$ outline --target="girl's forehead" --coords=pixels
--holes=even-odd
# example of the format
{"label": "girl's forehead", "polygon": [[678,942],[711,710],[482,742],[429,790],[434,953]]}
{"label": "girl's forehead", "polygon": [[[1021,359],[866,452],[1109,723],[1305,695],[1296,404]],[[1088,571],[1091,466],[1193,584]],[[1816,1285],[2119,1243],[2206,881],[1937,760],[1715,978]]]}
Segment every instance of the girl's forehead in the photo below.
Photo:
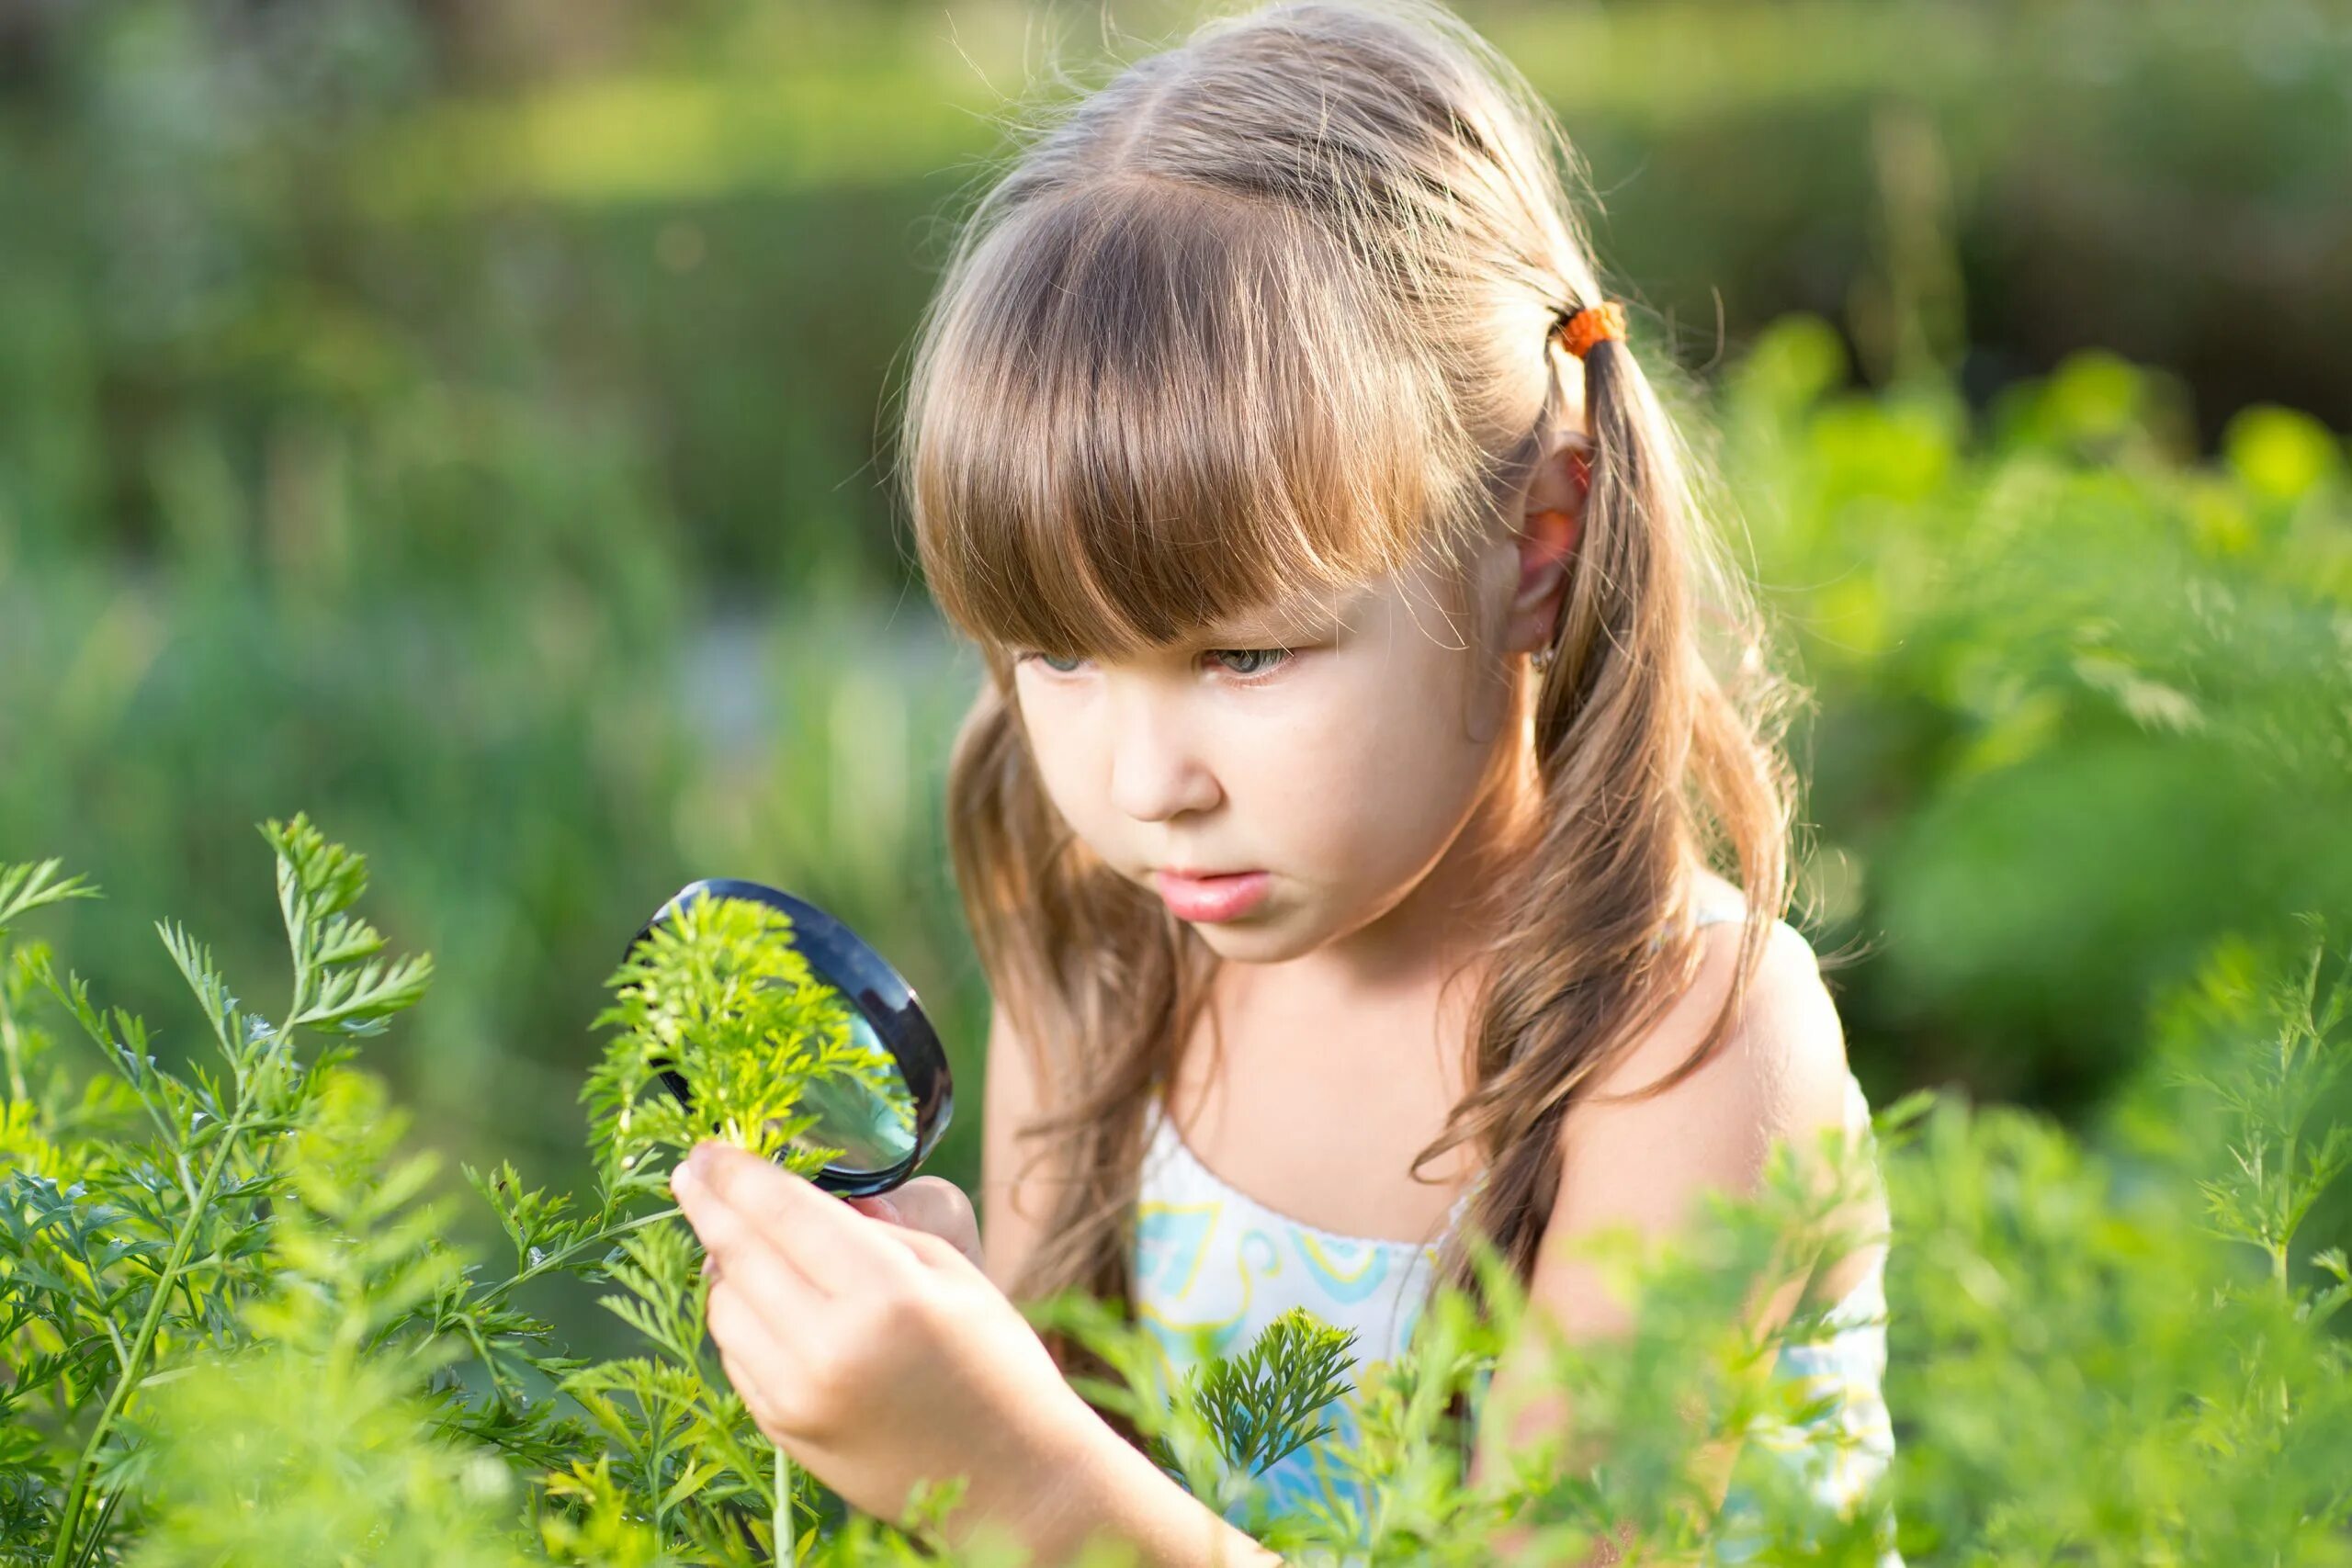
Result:
{"label": "girl's forehead", "polygon": [[1287,594],[1270,604],[1251,607],[1205,629],[1204,635],[1214,637],[1242,636],[1295,629],[1301,626],[1344,626],[1387,594],[1392,585],[1385,580],[1376,579],[1329,589],[1312,589]]}
{"label": "girl's forehead", "polygon": [[1278,642],[1286,637],[1362,631],[1389,624],[1451,620],[1448,599],[1433,569],[1414,567],[1331,588],[1306,589],[1242,611],[1207,626],[1170,647],[1229,647],[1255,641]]}

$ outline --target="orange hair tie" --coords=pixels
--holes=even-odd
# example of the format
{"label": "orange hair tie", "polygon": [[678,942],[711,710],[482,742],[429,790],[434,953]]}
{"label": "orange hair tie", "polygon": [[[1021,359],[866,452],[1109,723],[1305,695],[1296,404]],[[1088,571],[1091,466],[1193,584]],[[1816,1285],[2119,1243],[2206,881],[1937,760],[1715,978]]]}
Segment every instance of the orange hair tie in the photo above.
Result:
{"label": "orange hair tie", "polygon": [[1578,308],[1562,315],[1554,331],[1569,353],[1581,359],[1595,344],[1604,340],[1623,342],[1627,325],[1623,307],[1618,301],[1609,300]]}

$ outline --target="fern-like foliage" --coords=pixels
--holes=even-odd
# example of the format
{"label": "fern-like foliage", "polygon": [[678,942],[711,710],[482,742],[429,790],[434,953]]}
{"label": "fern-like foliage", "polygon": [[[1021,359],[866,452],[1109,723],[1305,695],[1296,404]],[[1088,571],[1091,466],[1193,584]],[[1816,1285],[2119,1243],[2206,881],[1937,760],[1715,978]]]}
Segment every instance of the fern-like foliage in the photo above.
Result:
{"label": "fern-like foliage", "polygon": [[451,1216],[447,1200],[421,1201],[438,1164],[435,1156],[397,1154],[406,1120],[386,1104],[380,1081],[352,1069],[328,1073],[281,1159],[282,1193],[270,1224],[268,1288],[241,1309],[234,1348],[192,1359],[182,1374],[158,1388],[147,1420],[153,1438],[136,1464],[102,1479],[110,1487],[136,1489],[144,1529],[130,1561],[141,1568],[193,1568],[209,1563],[360,1561],[506,1568],[543,1560],[517,1509],[521,1486],[497,1451],[438,1437],[422,1387],[424,1374],[463,1354],[463,1345],[413,1335],[420,1308],[447,1286],[458,1262],[435,1239]]}
{"label": "fern-like foliage", "polygon": [[347,913],[367,887],[366,857],[330,842],[301,815],[289,824],[267,823],[263,833],[277,852],[278,898],[295,966],[295,986],[286,1025],[351,1035],[378,1034],[390,1016],[420,1001],[431,976],[431,957],[419,954],[383,964],[374,957],[385,947],[383,936],[364,919]]}
{"label": "fern-like foliage", "polygon": [[[684,1153],[699,1139],[718,1137],[810,1176],[843,1150],[806,1140],[820,1117],[802,1103],[813,1086],[854,1081],[885,1103],[902,1104],[906,1099],[888,1053],[853,1028],[852,1010],[838,992],[817,977],[792,939],[792,920],[783,910],[755,900],[702,897],[655,926],[608,980],[616,998],[594,1021],[618,1031],[583,1088],[597,1152],[610,1181],[659,1148]],[[689,1091],[682,1101],[661,1085],[664,1067],[677,1072]]]}
{"label": "fern-like foliage", "polygon": [[[291,961],[291,996],[277,1021],[245,1003],[201,942],[171,921],[157,928],[209,1036],[209,1056],[176,1071],[159,1063],[143,1020],[100,1007],[36,944],[0,949],[10,1093],[0,1127],[11,1157],[0,1180],[0,1342],[8,1348],[0,1404],[0,1561],[74,1565],[117,1559],[135,1541],[143,1561],[767,1562],[794,1497],[812,1523],[824,1508],[812,1481],[792,1478],[718,1370],[702,1331],[699,1257],[647,1155],[686,1146],[700,1130],[683,1110],[602,1122],[605,1182],[593,1205],[525,1188],[512,1164],[466,1174],[513,1242],[511,1265],[488,1273],[442,1243],[447,1204],[424,1199],[436,1162],[396,1153],[400,1119],[350,1059],[426,990],[430,958],[388,956],[384,935],[358,913],[367,863],[300,818],[266,824]],[[803,1130],[793,1106],[814,1074],[876,1070],[845,1028],[840,1001],[782,944],[788,932],[734,906],[695,911],[648,963],[625,968],[620,1015],[691,1021],[657,1037],[730,1125],[758,1143]],[[559,1272],[621,1286],[605,1303],[649,1338],[651,1355],[594,1365],[566,1355],[520,1298],[532,1281]],[[0,936],[28,914],[96,891],[49,863],[0,867]],[[28,1017],[33,990],[41,988],[96,1048],[107,1075],[75,1102],[51,1038]],[[583,1099],[646,1060],[652,1035],[624,1029]],[[223,1441],[229,1411],[257,1410]]]}
{"label": "fern-like foliage", "polygon": [[[2319,995],[2324,945],[2314,944],[2300,974],[2272,978],[2266,987],[2216,963],[2206,973],[2207,987],[2258,994],[2257,1035],[2229,1055],[2224,1067],[2174,1066],[2167,1076],[2174,1086],[2200,1092],[2226,1118],[2229,1164],[2222,1175],[2199,1181],[2211,1235],[2257,1248],[2277,1285],[2286,1287],[2295,1238],[2317,1201],[2352,1163],[2352,1124],[2309,1125],[2352,1066],[2352,1052],[2335,1038],[2346,1015],[2345,987],[2340,984]],[[2342,1282],[2347,1275],[2342,1249],[2331,1249],[2313,1260]],[[2339,1290],[2324,1298],[2317,1309],[2330,1316],[2346,1299]]]}
{"label": "fern-like foliage", "polygon": [[[694,1235],[667,1199],[667,1164],[702,1136],[720,1135],[812,1174],[812,1089],[886,1090],[886,1067],[763,904],[694,904],[611,975],[610,1039],[582,1089],[599,1180],[586,1197],[528,1188],[511,1162],[463,1174],[506,1238],[489,1261],[452,1250],[435,1157],[402,1152],[406,1123],[355,1055],[424,991],[430,960],[397,958],[358,912],[366,863],[298,818],[268,825],[292,964],[288,1004],[273,1018],[243,1000],[202,942],[167,920],[157,931],[188,987],[205,1043],[185,1068],[160,1064],[144,1021],[101,1006],[17,927],[91,888],[48,862],[0,868],[0,1564],[341,1562],[722,1564],[1017,1563],[1018,1550],[983,1534],[949,1551],[940,1530],[962,1491],[954,1478],[924,1490],[901,1521],[857,1518],[770,1443],[726,1381],[703,1330],[708,1292]],[[1878,1113],[1875,1137],[1773,1149],[1754,1195],[1714,1201],[1675,1247],[1604,1235],[1587,1247],[1633,1325],[1610,1342],[1559,1344],[1494,1255],[1469,1236],[1478,1293],[1439,1292],[1396,1359],[1353,1365],[1353,1335],[1293,1311],[1239,1350],[1176,1373],[1154,1330],[1078,1292],[1023,1309],[1096,1351],[1111,1376],[1075,1379],[1080,1393],[1131,1426],[1165,1472],[1293,1561],[1486,1564],[1503,1529],[1524,1532],[1525,1561],[1580,1561],[1614,1538],[1650,1560],[1703,1561],[1724,1541],[1713,1451],[1736,1450],[1747,1562],[1877,1565],[1888,1541],[1873,1498],[1832,1500],[1818,1483],[1844,1442],[1831,1392],[1781,1372],[1789,1356],[1842,1326],[1815,1309],[1758,1332],[1747,1307],[1865,1241],[1840,1219],[1885,1168],[1898,1213],[1936,1238],[1899,1292],[1925,1345],[1891,1386],[1909,1399],[1908,1506],[1928,1532],[1992,1560],[2334,1561],[2352,1514],[2352,1359],[2331,1326],[2352,1296],[2343,1253],[2299,1249],[2301,1233],[2352,1154],[2326,1111],[2345,1077],[2343,987],[2321,989],[2321,965],[2226,944],[2160,1015],[2165,1100],[2141,1105],[2132,1184],[2053,1129],[1917,1095]],[[570,1354],[528,1297],[554,1274],[597,1283],[638,1352],[594,1363]],[[1504,1350],[1532,1346],[1575,1425],[1498,1444],[1516,1414],[1487,1403]],[[1306,1455],[1320,1495],[1271,1507],[1270,1469]],[[1988,1525],[1968,1505],[1994,1490],[2013,1501]],[[2058,1370],[2011,1346],[2030,1335]]]}
{"label": "fern-like foliage", "polygon": [[[188,985],[220,1060],[216,1069],[197,1062],[183,1075],[159,1067],[142,1020],[96,1007],[78,976],[58,977],[45,949],[12,953],[10,960],[60,1001],[119,1082],[116,1095],[85,1103],[135,1107],[151,1136],[108,1144],[82,1140],[72,1111],[32,1092],[24,1069],[51,1043],[18,1022],[21,988],[12,987],[4,1033],[11,1042],[11,1141],[81,1152],[46,1159],[53,1173],[13,1168],[0,1186],[0,1224],[15,1342],[31,1347],[9,1384],[11,1532],[18,1551],[57,1568],[105,1557],[124,1495],[108,1481],[137,1472],[149,1389],[187,1359],[240,1344],[243,1310],[274,1285],[269,1248],[285,1179],[285,1142],[316,1115],[322,1076],[350,1054],[344,1036],[371,1032],[424,994],[430,961],[370,964],[382,938],[345,912],[365,888],[364,862],[324,844],[304,817],[263,829],[279,854],[279,883],[296,980],[282,1023],[245,1008],[202,944],[169,921],[157,927],[167,953]],[[57,882],[54,863],[0,868],[0,928],[35,908],[90,891],[77,880]],[[305,1029],[332,1038],[309,1064],[297,1060],[292,1042]]]}
{"label": "fern-like foliage", "polygon": [[[1242,1352],[1205,1361],[1193,1371],[1180,1397],[1200,1409],[1227,1466],[1245,1474],[1256,1475],[1332,1429],[1319,1416],[1346,1391],[1345,1372],[1353,1360],[1354,1331],[1334,1328],[1303,1308],[1292,1308],[1270,1323]],[[1173,1453],[1166,1453],[1162,1462],[1173,1462]]]}

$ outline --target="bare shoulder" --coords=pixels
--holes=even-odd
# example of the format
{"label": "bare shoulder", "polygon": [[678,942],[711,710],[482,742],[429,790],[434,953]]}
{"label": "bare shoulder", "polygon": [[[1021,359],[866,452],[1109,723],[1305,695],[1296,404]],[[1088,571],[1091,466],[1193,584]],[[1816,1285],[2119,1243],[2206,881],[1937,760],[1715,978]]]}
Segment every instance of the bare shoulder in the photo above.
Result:
{"label": "bare shoulder", "polygon": [[[1768,928],[1765,946],[1723,1053],[1698,1075],[1719,1066],[1730,1077],[1746,1077],[1778,1100],[1792,1097],[1798,1111],[1809,1103],[1838,1119],[1848,1066],[1842,1025],[1810,942],[1786,919],[1775,919]],[[1638,1089],[1669,1073],[1696,1047],[1729,996],[1744,927],[1725,919],[1700,928],[1702,959],[1696,978],[1657,1026],[1619,1064],[1617,1090]],[[1743,897],[1735,886],[1709,872],[1702,882],[1718,899],[1736,900]]]}
{"label": "bare shoulder", "polygon": [[[1744,926],[1726,920],[1701,927],[1696,977],[1654,1025],[1611,1061],[1561,1120],[1557,1194],[1528,1282],[1528,1300],[1549,1327],[1575,1341],[1618,1335],[1629,1328],[1635,1307],[1613,1288],[1588,1246],[1600,1235],[1632,1230],[1651,1243],[1672,1240],[1697,1218],[1710,1192],[1743,1198],[1756,1191],[1773,1145],[1843,1123],[1849,1103],[1844,1033],[1811,946],[1794,927],[1776,920],[1729,1032],[1703,1064],[1674,1086],[1632,1100],[1679,1069],[1706,1038],[1733,988]],[[1769,1333],[1807,1295],[1834,1300],[1860,1278],[1868,1258],[1854,1251],[1807,1280],[1785,1281],[1757,1315],[1756,1329]],[[1516,1346],[1491,1397],[1507,1411],[1523,1375]],[[1556,1416],[1538,1409],[1524,1423],[1532,1431]],[[1719,880],[1707,891],[1725,898],[1737,892]]]}
{"label": "bare shoulder", "polygon": [[1846,1118],[1848,1065],[1842,1027],[1811,946],[1792,925],[1776,919],[1727,1036],[1701,1066],[1673,1087],[1633,1100],[1672,1074],[1699,1048],[1730,994],[1743,927],[1733,920],[1706,925],[1698,931],[1702,957],[1696,978],[1657,1023],[1610,1065],[1560,1125],[1562,1186],[1554,1227],[1578,1230],[1614,1221],[1660,1230],[1677,1225],[1705,1189],[1752,1191],[1775,1140],[1809,1142],[1819,1129],[1842,1125]]}

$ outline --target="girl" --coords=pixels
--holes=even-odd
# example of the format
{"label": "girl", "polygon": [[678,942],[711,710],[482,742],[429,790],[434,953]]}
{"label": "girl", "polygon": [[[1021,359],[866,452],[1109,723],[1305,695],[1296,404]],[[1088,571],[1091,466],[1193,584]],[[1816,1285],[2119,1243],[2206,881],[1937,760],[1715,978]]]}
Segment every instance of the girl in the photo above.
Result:
{"label": "girl", "polygon": [[[1293,1304],[1356,1331],[1363,1359],[1396,1355],[1437,1282],[1476,1290],[1462,1233],[1488,1236],[1544,1314],[1572,1337],[1624,1326],[1577,1242],[1615,1224],[1666,1235],[1712,1190],[1752,1189],[1770,1144],[1870,1124],[1813,952],[1786,919],[1792,795],[1760,626],[1701,512],[1694,465],[1565,199],[1574,156],[1525,80],[1435,0],[1279,4],[1205,24],[1180,48],[1136,62],[1042,133],[970,215],[923,326],[905,409],[902,468],[929,587],[988,666],[950,764],[950,823],[958,883],[997,1005],[985,1096],[984,1245],[960,1193],[931,1178],[850,1212],[771,1166],[714,1147],[697,1152],[683,1193],[717,1271],[708,1316],[729,1371],[771,1435],[847,1498],[893,1517],[918,1476],[968,1473],[967,1505],[1052,1559],[1102,1529],[1168,1562],[1243,1558],[1251,1548],[1068,1392],[1083,1355],[1031,1335],[1010,1305],[1079,1286],[1161,1328],[1171,1360],[1240,1346]],[[1777,1294],[1763,1321],[1826,1306],[1838,1334],[1781,1359],[1835,1389],[1811,1483],[1845,1506],[1884,1469],[1883,1244],[1873,1242]],[[1498,1462],[1494,1445],[1568,1418],[1532,1401],[1518,1432],[1483,1431],[1472,1478]],[[1312,1450],[1268,1476],[1278,1502],[1315,1487]],[[1506,1354],[1498,1385],[1532,1375]]]}

